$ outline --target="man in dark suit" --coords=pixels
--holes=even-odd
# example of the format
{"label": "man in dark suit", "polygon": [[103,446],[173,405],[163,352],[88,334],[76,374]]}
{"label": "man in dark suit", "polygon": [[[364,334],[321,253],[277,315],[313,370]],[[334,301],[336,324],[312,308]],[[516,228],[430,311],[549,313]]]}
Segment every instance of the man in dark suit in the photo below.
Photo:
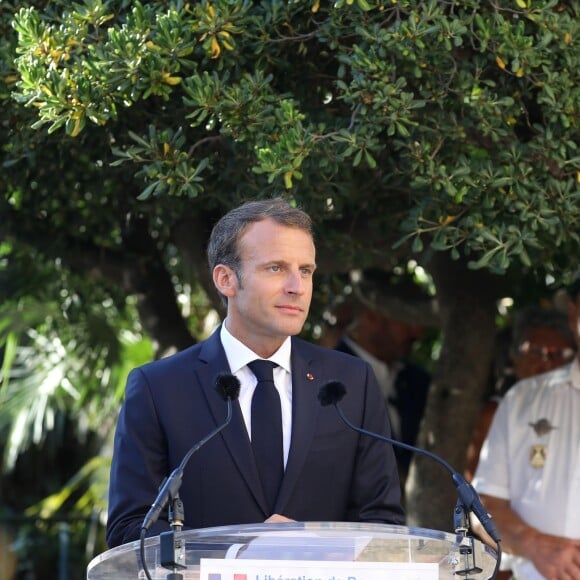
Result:
{"label": "man in dark suit", "polygon": [[[342,322],[345,330],[335,346],[336,349],[366,360],[371,365],[378,380],[389,415],[393,437],[410,445],[415,445],[426,403],[431,377],[425,369],[409,360],[414,344],[424,336],[424,325],[417,323],[417,311],[423,323],[434,324],[436,318],[431,313],[433,307],[430,299],[408,280],[395,281],[390,273],[382,270],[369,269],[365,271],[354,271],[351,276],[352,294],[340,306],[348,318]],[[395,446],[400,479],[403,486],[407,475],[413,453]]]}
{"label": "man in dark suit", "polygon": [[[297,339],[309,311],[316,260],[310,216],[281,199],[249,202],[229,212],[213,228],[207,253],[215,287],[227,305],[227,318],[210,338],[173,356],[135,369],[128,378],[125,401],[118,420],[111,472],[107,540],[110,547],[138,539],[144,518],[156,497],[160,484],[179,464],[193,444],[224,422],[226,406],[213,387],[217,373],[232,372],[242,385],[231,424],[194,454],[186,467],[180,492],[185,514],[184,528],[192,528],[261,522],[306,521],[364,521],[400,524],[404,522],[396,463],[391,446],[358,434],[344,425],[332,407],[321,407],[318,400],[319,389],[328,381],[339,379],[348,387],[341,406],[351,421],[366,429],[389,436],[390,427],[376,379],[368,363]],[[274,362],[273,378],[279,404],[283,473],[273,503],[269,504],[252,445],[253,398],[260,386],[249,366],[255,359]],[[165,515],[150,527],[147,535],[155,535],[170,528]]]}

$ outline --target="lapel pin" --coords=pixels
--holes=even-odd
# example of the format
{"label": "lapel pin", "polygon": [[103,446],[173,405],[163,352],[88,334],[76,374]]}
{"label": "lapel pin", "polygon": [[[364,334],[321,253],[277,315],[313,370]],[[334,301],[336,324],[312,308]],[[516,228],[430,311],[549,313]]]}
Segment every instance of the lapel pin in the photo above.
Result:
{"label": "lapel pin", "polygon": [[306,376],[307,380],[311,381],[314,380],[314,376],[310,373],[307,373]]}

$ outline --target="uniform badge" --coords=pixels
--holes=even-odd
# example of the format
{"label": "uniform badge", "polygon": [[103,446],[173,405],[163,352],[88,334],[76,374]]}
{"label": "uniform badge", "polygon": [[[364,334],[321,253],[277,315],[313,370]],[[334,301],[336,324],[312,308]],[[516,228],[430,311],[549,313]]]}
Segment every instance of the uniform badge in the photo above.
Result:
{"label": "uniform badge", "polygon": [[536,434],[540,437],[547,434],[552,430],[557,428],[551,425],[550,421],[546,418],[542,418],[534,423],[529,423],[529,426],[531,426]]}
{"label": "uniform badge", "polygon": [[530,464],[535,468],[540,468],[544,467],[546,459],[547,451],[545,445],[532,445],[530,449]]}

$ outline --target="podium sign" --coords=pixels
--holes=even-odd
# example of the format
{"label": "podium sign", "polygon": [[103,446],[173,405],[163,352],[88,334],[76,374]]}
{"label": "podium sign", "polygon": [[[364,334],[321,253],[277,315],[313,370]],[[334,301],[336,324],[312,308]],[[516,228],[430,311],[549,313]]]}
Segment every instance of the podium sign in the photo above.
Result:
{"label": "podium sign", "polygon": [[200,580],[278,580],[282,579],[309,580],[386,580],[439,580],[438,564],[397,563],[385,562],[343,562],[288,560],[208,560],[202,559],[200,569]]}
{"label": "podium sign", "polygon": [[[291,522],[293,523],[243,525],[200,529],[180,532],[177,537],[184,548],[185,569],[178,571],[185,580],[262,580],[286,578],[312,580],[373,580],[387,577],[392,580],[427,580],[465,578],[486,580],[493,574],[497,553],[478,540],[440,531],[379,524],[336,522]],[[87,569],[87,580],[136,580],[145,578],[140,559],[140,544],[135,541],[107,551],[92,560]],[[172,572],[161,565],[159,537],[145,539],[145,556],[151,577],[155,580],[166,580]]]}

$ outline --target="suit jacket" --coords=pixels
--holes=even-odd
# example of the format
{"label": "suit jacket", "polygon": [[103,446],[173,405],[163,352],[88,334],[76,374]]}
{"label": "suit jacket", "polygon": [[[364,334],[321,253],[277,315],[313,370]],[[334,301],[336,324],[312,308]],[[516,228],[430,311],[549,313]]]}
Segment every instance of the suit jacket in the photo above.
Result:
{"label": "suit jacket", "polygon": [[[318,398],[319,389],[329,380],[341,380],[348,389],[340,405],[351,422],[368,430],[390,435],[390,426],[376,379],[369,365],[362,360],[294,338],[292,342],[292,440],[287,464],[274,512],[299,521],[364,521],[400,524],[404,522],[396,463],[391,446],[367,436],[361,435],[344,425],[333,406],[321,407]],[[214,388],[216,374],[230,371],[218,330],[208,339],[168,358],[153,362],[133,370],[128,377],[125,400],[117,424],[110,480],[107,543],[112,547],[138,539],[143,520],[156,497],[161,483],[180,463],[190,448],[226,420],[226,404]],[[231,423],[192,456],[185,470],[179,495],[185,510],[184,529],[262,522],[271,515],[268,511],[239,404],[235,401]],[[148,535],[155,535],[170,529],[167,520],[160,518],[149,530]]]}
{"label": "suit jacket", "polygon": [[[394,407],[398,415],[400,430],[399,441],[415,446],[426,405],[431,379],[429,373],[419,366],[404,360],[402,368],[398,372],[394,381],[395,395],[387,402]],[[403,472],[407,473],[413,456],[413,452],[396,446],[394,450],[398,462]],[[352,350],[346,341],[340,340],[335,347],[335,349],[358,357],[357,353]]]}

